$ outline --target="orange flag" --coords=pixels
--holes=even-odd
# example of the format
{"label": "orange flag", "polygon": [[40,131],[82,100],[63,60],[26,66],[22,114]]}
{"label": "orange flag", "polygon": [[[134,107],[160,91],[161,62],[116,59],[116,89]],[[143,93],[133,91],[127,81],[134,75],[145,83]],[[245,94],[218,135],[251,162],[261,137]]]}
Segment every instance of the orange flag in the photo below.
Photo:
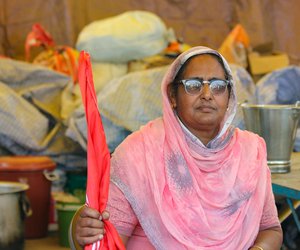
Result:
{"label": "orange flag", "polygon": [[[84,51],[81,51],[79,59],[79,66],[78,75],[82,98],[85,109],[87,124],[88,145],[87,146],[87,177],[86,200],[86,204],[90,207],[97,209],[101,213],[103,212],[107,204],[110,174],[110,153],[107,145],[104,131],[98,107],[93,80],[92,69],[89,54]],[[116,230],[108,220],[104,221],[106,233],[102,240],[90,245],[86,246],[84,250],[93,249],[126,250]]]}

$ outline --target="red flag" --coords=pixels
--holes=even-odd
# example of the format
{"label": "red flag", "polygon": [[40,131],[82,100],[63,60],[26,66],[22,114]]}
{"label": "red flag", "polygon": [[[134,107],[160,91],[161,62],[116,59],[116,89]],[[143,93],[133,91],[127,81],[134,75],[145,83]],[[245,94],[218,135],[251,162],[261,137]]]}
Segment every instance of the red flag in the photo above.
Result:
{"label": "red flag", "polygon": [[[105,135],[98,107],[93,80],[92,69],[90,61],[90,57],[88,53],[81,51],[79,59],[79,75],[78,75],[82,98],[85,109],[87,124],[88,143],[87,152],[87,177],[86,200],[86,204],[102,213],[105,208],[107,203],[108,195],[110,172],[110,153],[106,142]],[[93,249],[126,250],[116,230],[108,220],[104,221],[106,233],[104,236],[103,240],[97,242],[93,244],[86,246],[84,250]]]}

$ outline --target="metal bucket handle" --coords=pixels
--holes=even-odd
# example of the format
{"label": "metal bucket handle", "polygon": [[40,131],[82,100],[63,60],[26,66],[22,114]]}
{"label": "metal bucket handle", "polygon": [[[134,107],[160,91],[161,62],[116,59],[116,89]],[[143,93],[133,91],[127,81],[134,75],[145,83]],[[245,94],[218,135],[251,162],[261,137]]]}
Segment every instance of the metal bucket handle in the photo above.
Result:
{"label": "metal bucket handle", "polygon": [[296,116],[300,114],[300,101],[296,101],[294,110],[296,111],[295,114],[296,112]]}
{"label": "metal bucket handle", "polygon": [[21,219],[23,220],[27,217],[31,216],[32,214],[32,210],[28,197],[27,198],[26,194],[22,194],[20,197],[19,203],[21,208],[21,212],[20,210],[21,215]]}
{"label": "metal bucket handle", "polygon": [[[297,100],[295,104],[296,110],[295,108],[296,111],[294,115],[296,120],[297,119],[298,119],[300,115],[300,100],[298,100],[298,102]],[[299,120],[298,127],[300,127],[300,122]]]}
{"label": "metal bucket handle", "polygon": [[44,170],[43,173],[46,179],[52,182],[55,181],[59,180],[59,175],[53,172],[54,171]]}

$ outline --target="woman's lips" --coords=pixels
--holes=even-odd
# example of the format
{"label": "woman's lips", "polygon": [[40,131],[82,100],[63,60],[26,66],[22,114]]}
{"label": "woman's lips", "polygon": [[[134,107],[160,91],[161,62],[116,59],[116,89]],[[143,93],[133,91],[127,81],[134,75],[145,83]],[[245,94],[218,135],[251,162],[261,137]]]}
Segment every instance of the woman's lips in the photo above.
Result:
{"label": "woman's lips", "polygon": [[206,105],[202,105],[196,108],[202,112],[207,113],[213,112],[211,111],[217,110],[212,106]]}

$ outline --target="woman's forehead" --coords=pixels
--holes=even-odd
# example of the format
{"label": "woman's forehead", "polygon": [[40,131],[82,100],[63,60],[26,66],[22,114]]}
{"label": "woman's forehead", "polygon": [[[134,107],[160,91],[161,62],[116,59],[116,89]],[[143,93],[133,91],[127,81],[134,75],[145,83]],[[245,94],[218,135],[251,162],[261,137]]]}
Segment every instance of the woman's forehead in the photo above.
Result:
{"label": "woman's forehead", "polygon": [[183,72],[183,75],[198,74],[196,73],[204,74],[220,76],[224,76],[225,74],[225,70],[223,66],[216,56],[206,54],[202,55],[198,55],[192,58],[186,62],[185,68]]}

